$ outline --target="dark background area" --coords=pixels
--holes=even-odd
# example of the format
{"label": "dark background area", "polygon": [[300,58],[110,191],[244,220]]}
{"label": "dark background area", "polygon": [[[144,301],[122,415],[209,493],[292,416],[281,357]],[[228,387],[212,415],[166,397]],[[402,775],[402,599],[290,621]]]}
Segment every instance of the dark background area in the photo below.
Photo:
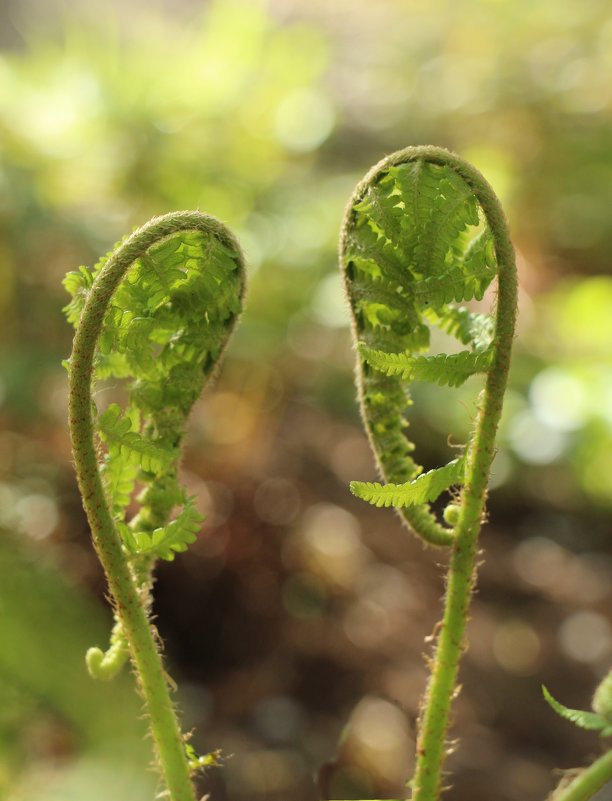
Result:
{"label": "dark background area", "polygon": [[[366,2],[65,3],[24,1],[0,4],[0,558],[0,797],[15,801],[146,801],[156,791],[140,707],[129,673],[109,686],[90,681],[82,659],[87,646],[105,643],[110,625],[103,575],[93,553],[72,470],[66,420],[66,375],[59,363],[70,351],[71,331],[62,317],[64,273],[95,260],[132,227],[170,209],[197,208],[220,217],[237,232],[248,257],[248,305],[218,380],[193,409],[184,464],[184,481],[208,517],[196,545],[157,571],[155,613],[187,729],[198,752],[221,748],[226,758],[201,781],[213,801],[317,801],[314,776],[321,765],[335,798],[400,798],[412,768],[415,720],[426,679],[426,641],[439,617],[445,555],[420,547],[389,510],[372,509],[349,495],[348,481],[376,476],[354,398],[349,320],[336,267],[336,242],[343,209],[354,184],[383,155],[410,144],[433,143],[454,149],[483,171],[505,204],[516,246],[522,287],[515,357],[495,461],[478,591],[473,607],[452,732],[461,738],[449,761],[449,801],[543,801],[564,771],[585,764],[602,750],[598,738],[557,718],[541,697],[541,683],[568,707],[585,708],[612,655],[610,604],[612,475],[612,222],[612,18],[607,1],[418,0]],[[477,387],[454,391],[416,386],[410,417],[419,460],[428,468],[442,463],[471,428]]]}

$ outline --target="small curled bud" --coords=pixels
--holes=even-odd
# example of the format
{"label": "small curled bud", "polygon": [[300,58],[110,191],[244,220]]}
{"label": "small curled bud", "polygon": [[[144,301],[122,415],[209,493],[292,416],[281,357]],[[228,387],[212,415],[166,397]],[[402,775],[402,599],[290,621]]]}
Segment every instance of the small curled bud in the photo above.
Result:
{"label": "small curled bud", "polygon": [[85,659],[88,672],[92,678],[105,681],[110,681],[119,673],[128,659],[129,652],[127,642],[122,628],[120,624],[116,623],[111,634],[110,645],[106,653],[97,647],[92,647],[87,650]]}
{"label": "small curled bud", "polygon": [[459,518],[460,508],[457,504],[451,503],[446,506],[443,513],[443,517],[446,523],[451,526],[455,526],[458,522]]}

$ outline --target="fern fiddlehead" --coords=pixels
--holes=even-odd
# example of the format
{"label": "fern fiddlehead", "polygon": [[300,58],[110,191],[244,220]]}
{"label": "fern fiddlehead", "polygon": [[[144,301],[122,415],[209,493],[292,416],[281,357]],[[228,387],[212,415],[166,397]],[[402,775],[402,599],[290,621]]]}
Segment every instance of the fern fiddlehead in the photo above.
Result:
{"label": "fern fiddlehead", "polygon": [[[245,283],[244,262],[237,240],[221,222],[194,210],[156,217],[121,243],[90,271],[85,268],[67,275],[64,284],[73,298],[64,311],[76,328],[72,354],[67,364],[70,378],[69,403],[70,428],[77,478],[95,547],[105,571],[113,601],[116,621],[107,653],[91,648],[87,656],[89,671],[102,678],[111,678],[130,654],[145,703],[163,777],[172,801],[195,801],[190,776],[193,764],[202,764],[185,745],[169,695],[168,678],[164,670],[149,615],[152,566],[157,558],[171,560],[193,542],[202,520],[177,479],[181,440],[189,411],[222,354],[241,309]],[[123,409],[114,402],[99,414],[91,394],[94,381],[121,380],[128,400]],[[125,514],[136,489],[139,510],[128,522]],[[182,507],[173,520],[169,520],[176,507]]]}
{"label": "fern fiddlehead", "polygon": [[[465,626],[475,575],[478,536],[484,510],[488,479],[509,367],[516,312],[517,282],[513,248],[501,206],[489,184],[477,170],[454,154],[438,147],[410,147],[383,159],[358,184],[347,207],[340,240],[340,260],[353,320],[353,332],[357,347],[357,381],[362,417],[384,484],[351,482],[352,493],[373,504],[398,508],[411,529],[428,545],[451,548],[444,615],[437,639],[432,671],[420,717],[416,769],[411,784],[414,801],[435,801],[439,797],[451,701],[455,690],[459,659],[465,647]],[[408,381],[419,380],[457,387],[474,373],[483,373],[486,378],[473,433],[461,457],[425,474],[412,456],[414,447],[406,435],[405,408],[410,404]],[[447,332],[468,348],[453,354],[427,355],[432,326]],[[481,298],[495,277],[497,281],[497,304],[494,318],[455,304]],[[460,497],[447,507],[443,522],[438,521],[430,506],[446,489],[460,486]]]}

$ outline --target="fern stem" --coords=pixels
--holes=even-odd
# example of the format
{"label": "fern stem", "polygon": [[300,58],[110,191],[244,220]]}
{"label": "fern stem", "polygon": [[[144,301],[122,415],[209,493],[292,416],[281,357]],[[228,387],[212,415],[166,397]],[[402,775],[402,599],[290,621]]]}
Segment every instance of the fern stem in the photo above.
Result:
{"label": "fern stem", "polygon": [[412,783],[413,801],[437,801],[440,794],[442,768],[446,751],[446,737],[452,700],[455,692],[460,657],[465,648],[465,633],[469,605],[475,581],[478,541],[486,497],[489,472],[494,454],[495,437],[501,413],[509,366],[516,314],[517,283],[514,253],[507,226],[499,201],[484,177],[474,168],[455,155],[436,147],[418,147],[398,152],[377,166],[370,174],[369,181],[389,166],[420,159],[451,167],[471,187],[485,214],[494,238],[498,268],[498,292],[493,357],[479,409],[475,433],[467,454],[465,486],[462,494],[458,521],[456,527],[446,589],[444,615],[436,646],[431,676],[423,708],[417,746],[417,763]]}
{"label": "fern stem", "polygon": [[553,793],[550,801],[588,801],[601,789],[612,781],[612,750],[608,752],[586,768],[573,780],[569,784]]}
{"label": "fern stem", "polygon": [[177,212],[152,220],[132,234],[112,255],[91,288],[76,331],[70,363],[70,388],[69,411],[72,446],[78,482],[96,550],[104,569],[113,599],[116,616],[127,639],[140,688],[144,698],[162,773],[172,801],[196,801],[183,740],[172,702],[155,635],[136,579],[130,567],[103,489],[95,443],[91,390],[94,354],[108,305],[115,290],[131,264],[146,252],[151,245],[178,231],[197,231],[215,237],[238,253],[239,247],[231,234],[218,220],[198,212]]}

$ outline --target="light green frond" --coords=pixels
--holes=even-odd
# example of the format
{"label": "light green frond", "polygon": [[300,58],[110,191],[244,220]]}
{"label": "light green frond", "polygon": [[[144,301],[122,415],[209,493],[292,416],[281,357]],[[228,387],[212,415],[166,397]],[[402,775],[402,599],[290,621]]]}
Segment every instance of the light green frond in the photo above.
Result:
{"label": "light green frond", "polygon": [[124,539],[129,550],[134,554],[145,555],[170,561],[174,559],[176,554],[187,550],[188,545],[195,541],[204,519],[196,510],[191,499],[190,499],[176,519],[165,526],[157,528],[151,532],[141,531],[132,531],[126,526],[123,531]]}
{"label": "light green frond", "polygon": [[492,351],[488,350],[480,352],[464,351],[452,355],[440,354],[432,356],[412,356],[408,353],[390,353],[371,349],[361,344],[359,349],[366,362],[375,369],[389,376],[399,376],[405,380],[425,381],[436,384],[454,387],[460,386],[472,375],[485,372],[490,365]]}
{"label": "light green frond", "polygon": [[122,516],[130,502],[140,467],[140,456],[136,451],[128,449],[116,449],[112,459],[108,454],[102,466],[101,474],[114,514]]}
{"label": "light green frond", "polygon": [[454,485],[462,483],[465,469],[464,459],[460,458],[452,461],[443,467],[434,469],[419,476],[414,480],[401,485],[390,483],[384,485],[377,483],[352,481],[350,485],[351,492],[356,496],[377,507],[386,507],[403,508],[425,504],[436,500],[442,492]]}
{"label": "light green frond", "polygon": [[94,277],[92,273],[88,268],[81,266],[78,270],[69,272],[62,281],[64,287],[70,295],[72,299],[63,309],[67,319],[70,324],[75,325],[80,318],[89,291],[93,282]]}
{"label": "light green frond", "polygon": [[[352,207],[347,211],[341,246],[341,260],[360,356],[358,362],[359,396],[369,437],[379,468],[386,482],[398,485],[414,479],[421,469],[413,455],[406,415],[410,381],[424,381],[443,386],[458,387],[473,375],[490,371],[494,334],[491,317],[455,304],[481,299],[497,273],[496,253],[487,220],[471,185],[451,165],[415,157],[403,162],[390,158],[369,175],[356,190]],[[417,515],[407,506],[405,515],[426,539],[436,545],[452,539],[451,531],[436,521],[425,500]],[[428,354],[432,342],[431,330],[437,326],[470,349],[456,354]]]}
{"label": "light green frond", "polygon": [[587,711],[571,709],[566,707],[556,700],[549,692],[545,686],[541,686],[544,697],[548,703],[557,714],[566,720],[581,728],[600,732],[600,736],[605,737],[612,736],[612,720],[596,713]]}
{"label": "light green frond", "polygon": [[123,414],[120,407],[116,404],[112,404],[98,418],[98,426],[101,438],[109,444],[110,460],[112,461],[115,451],[121,459],[123,454],[127,454],[127,460],[131,454],[137,456],[143,470],[154,473],[159,473],[170,466],[178,457],[177,451],[146,439],[132,429],[132,420],[129,415]]}
{"label": "light green frond", "polygon": [[454,337],[464,345],[469,345],[476,351],[483,351],[492,344],[494,329],[494,320],[489,314],[475,313],[464,307],[447,306],[431,312],[431,320],[442,330]]}

